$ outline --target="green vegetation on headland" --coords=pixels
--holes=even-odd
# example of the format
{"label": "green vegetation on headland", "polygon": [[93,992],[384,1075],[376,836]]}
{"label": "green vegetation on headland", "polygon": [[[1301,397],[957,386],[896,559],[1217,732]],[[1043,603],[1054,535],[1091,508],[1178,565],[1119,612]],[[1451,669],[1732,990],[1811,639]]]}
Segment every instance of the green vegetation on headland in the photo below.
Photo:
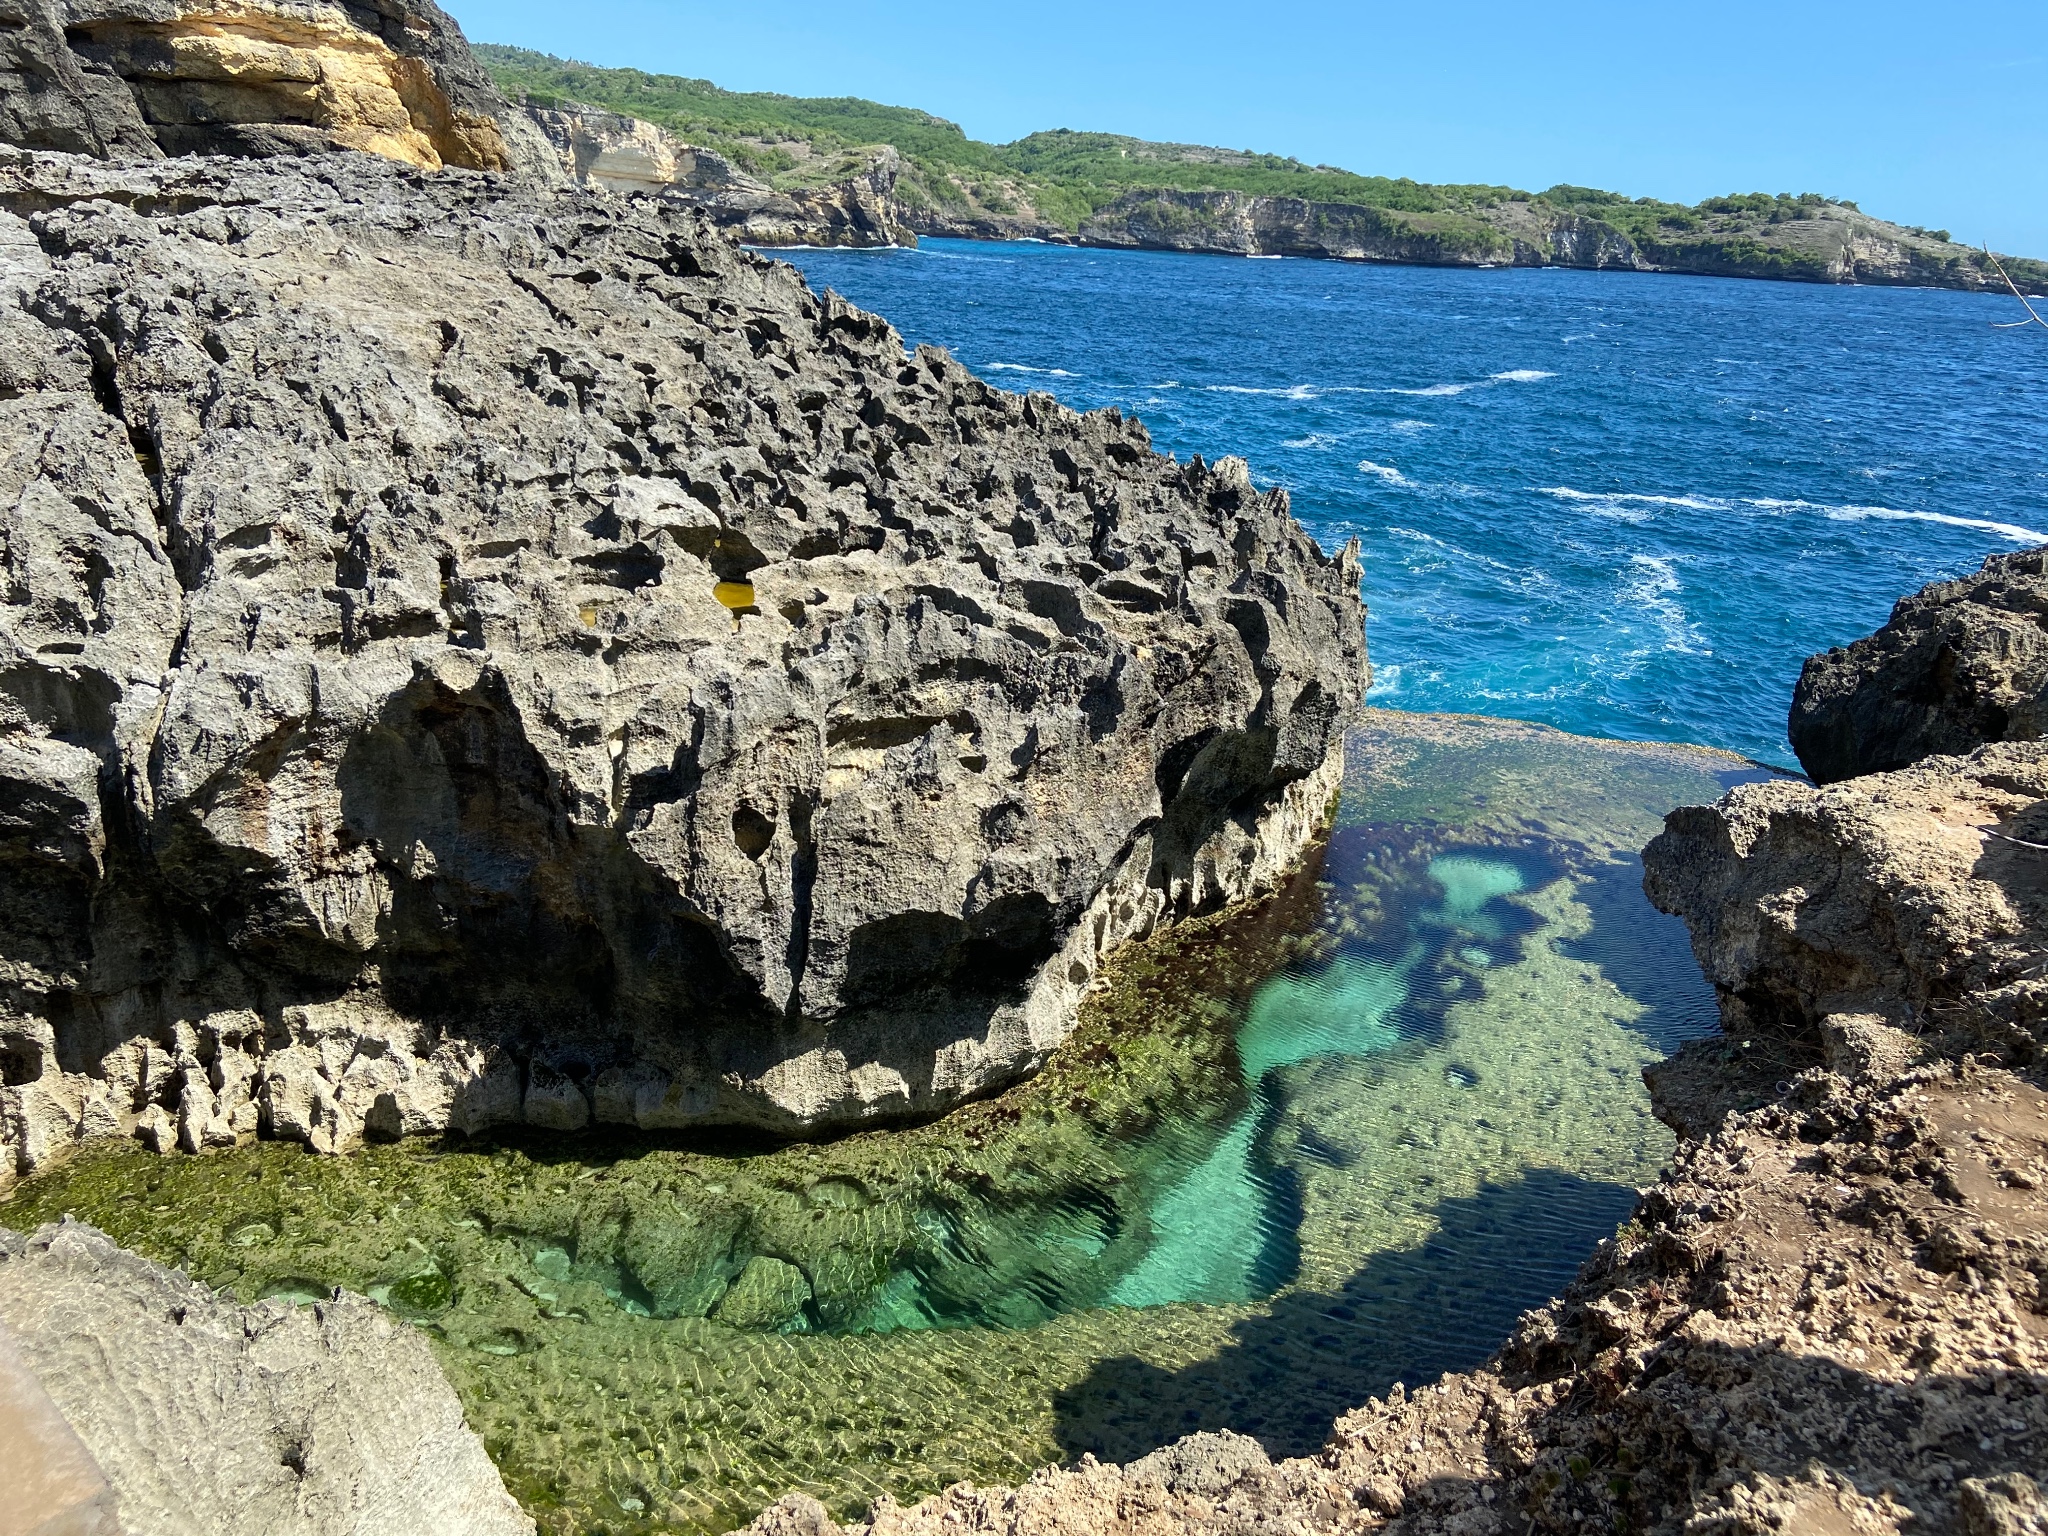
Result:
{"label": "green vegetation on headland", "polygon": [[[1952,243],[1947,232],[1897,225],[1866,215],[1852,202],[1813,194],[1737,194],[1688,206],[1565,184],[1540,193],[1482,184],[1441,185],[1363,174],[1275,155],[1060,129],[997,145],[969,139],[958,125],[929,113],[850,97],[818,98],[727,91],[705,80],[599,67],[505,45],[481,44],[476,52],[504,91],[540,106],[590,106],[643,119],[719,153],[780,192],[819,192],[873,170],[886,145],[897,153],[891,210],[900,225],[921,234],[1076,241],[1088,244],[1456,265],[1562,265],[1820,281],[1929,285],[2003,291],[2005,285],[1983,253]],[[2048,262],[2003,257],[2006,271],[2029,292],[2048,292]]]}

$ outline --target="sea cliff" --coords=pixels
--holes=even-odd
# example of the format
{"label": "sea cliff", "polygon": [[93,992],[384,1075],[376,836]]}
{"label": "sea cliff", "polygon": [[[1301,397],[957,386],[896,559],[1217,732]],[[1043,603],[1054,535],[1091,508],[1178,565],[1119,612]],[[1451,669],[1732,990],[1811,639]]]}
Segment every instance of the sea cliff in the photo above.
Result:
{"label": "sea cliff", "polygon": [[1884,221],[1842,198],[1741,193],[1686,206],[1566,184],[1535,192],[1490,185],[1428,185],[1243,151],[1065,130],[1036,133],[1005,145],[982,144],[935,115],[851,98],[814,99],[724,91],[706,81],[593,66],[503,45],[483,45],[479,54],[508,95],[539,120],[620,114],[645,124],[630,131],[726,156],[784,201],[772,220],[756,205],[670,178],[662,194],[702,202],[722,224],[763,245],[901,245],[926,236],[1460,267],[1558,267],[2008,292],[2006,277],[2031,294],[2048,293],[2048,263],[1959,247],[1946,232]]}

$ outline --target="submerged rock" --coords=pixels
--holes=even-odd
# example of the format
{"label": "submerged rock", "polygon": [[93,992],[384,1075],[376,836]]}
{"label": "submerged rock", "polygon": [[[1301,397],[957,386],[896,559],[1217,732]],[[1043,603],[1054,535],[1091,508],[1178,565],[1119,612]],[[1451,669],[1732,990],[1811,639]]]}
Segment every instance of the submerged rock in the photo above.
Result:
{"label": "submerged rock", "polygon": [[2038,739],[2048,726],[2048,554],[2040,550],[1990,557],[1976,575],[1930,585],[1899,602],[1884,627],[1852,644],[1813,656],[1805,663],[1794,695],[1788,727],[1791,742],[1808,774],[1821,783],[1903,768],[1929,755],[1965,753],[1986,742]]}
{"label": "submerged rock", "polygon": [[530,1536],[535,1526],[510,1497],[422,1338],[362,1298],[340,1292],[305,1308],[274,1300],[247,1308],[118,1247],[93,1228],[66,1221],[24,1237],[0,1229],[0,1321],[18,1340],[20,1357],[76,1432],[118,1499],[118,1530],[157,1536],[399,1536]]}
{"label": "submerged rock", "polygon": [[1356,558],[1324,555],[1240,461],[1174,463],[1131,420],[1002,393],[781,266],[742,253],[687,208],[421,172],[369,156],[134,165],[0,151],[0,502],[10,594],[0,610],[0,892],[6,1147],[23,1170],[74,1139],[130,1132],[197,1151],[267,1131],[321,1147],[447,1129],[744,1123],[795,1133],[931,1112],[1034,1070],[1068,1030],[1101,957],[1129,936],[1268,886],[1321,823],[1341,772],[1341,732],[1367,677]]}
{"label": "submerged rock", "polygon": [[[1720,1003],[1724,1032],[1649,1073],[1662,1115],[1686,1137],[1666,1171],[1557,1301],[1528,1313],[1487,1367],[1389,1391],[1341,1418],[1319,1456],[1223,1464],[1200,1436],[1172,1453],[1196,1478],[1161,1478],[1157,1454],[1121,1468],[1084,1460],[995,1491],[962,1483],[906,1509],[883,1501],[848,1532],[879,1536],[1084,1530],[1109,1534],[1398,1531],[1408,1536],[1518,1536],[1608,1529],[1757,1536],[1776,1531],[2016,1533],[2048,1529],[2048,1500],[2037,1480],[2048,1427],[2048,1113],[2040,1055],[2048,994],[2048,742],[1981,740],[2006,730],[1981,718],[1944,738],[1962,752],[1824,787],[1794,780],[1739,786],[1713,805],[1676,810],[1644,854],[1646,892],[1685,920]],[[756,1533],[825,1529],[822,1511],[793,1496],[756,1523]],[[1935,687],[1929,711],[1968,722],[1968,691]]]}

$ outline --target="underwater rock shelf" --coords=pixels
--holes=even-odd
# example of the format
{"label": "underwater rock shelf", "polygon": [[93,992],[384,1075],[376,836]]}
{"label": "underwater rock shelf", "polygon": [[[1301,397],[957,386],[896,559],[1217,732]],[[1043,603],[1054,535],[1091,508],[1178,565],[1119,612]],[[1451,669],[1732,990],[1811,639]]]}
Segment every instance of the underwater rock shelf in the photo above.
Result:
{"label": "underwater rock shelf", "polygon": [[1350,766],[1333,831],[1311,861],[1265,903],[1165,933],[1127,952],[1042,1077],[920,1128],[768,1149],[608,1138],[394,1143],[335,1160],[268,1143],[193,1159],[98,1153],[25,1183],[0,1220],[19,1229],[69,1212],[244,1299],[358,1289],[425,1329],[510,1487],[547,1530],[730,1529],[791,1487],[851,1514],[883,1491],[905,1499],[962,1478],[1002,1481],[1085,1451],[1126,1460],[1195,1429],[1230,1426],[1295,1455],[1321,1444],[1332,1418],[1390,1384],[1476,1363],[1619,1222],[1672,1143],[1651,1117],[1640,1069],[1713,1026],[1714,1008],[1679,925],[1643,901],[1637,850],[1673,805],[1709,799],[1755,772],[1719,753],[1582,740],[1508,723],[1376,713],[1348,741]]}

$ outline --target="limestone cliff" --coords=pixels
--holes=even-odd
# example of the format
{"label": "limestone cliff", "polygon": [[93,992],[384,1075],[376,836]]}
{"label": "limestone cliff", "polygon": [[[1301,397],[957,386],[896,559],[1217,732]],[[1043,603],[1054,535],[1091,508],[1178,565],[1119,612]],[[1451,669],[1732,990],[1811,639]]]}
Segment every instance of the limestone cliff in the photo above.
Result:
{"label": "limestone cliff", "polygon": [[560,175],[538,132],[498,94],[454,24],[431,0],[322,0],[306,5],[269,0],[0,0],[0,143],[92,155],[158,156],[184,154],[295,155],[345,149],[373,152],[428,169],[449,165],[555,179]]}
{"label": "limestone cliff", "polygon": [[1162,458],[1137,422],[1002,393],[777,264],[743,254],[687,206],[422,173],[377,156],[126,164],[10,151],[0,166],[0,960],[0,1116],[10,1165],[25,1169],[81,1137],[131,1134],[196,1149],[264,1131],[336,1149],[361,1136],[526,1125],[749,1123],[791,1133],[932,1112],[1033,1070],[1064,1035],[1102,954],[1160,921],[1213,907],[1269,882],[1318,825],[1333,791],[1342,726],[1367,677],[1355,558],[1324,555],[1242,465]]}
{"label": "limestone cliff", "polygon": [[781,191],[737,169],[728,158],[710,149],[691,145],[652,123],[570,102],[544,106],[528,101],[523,107],[559,153],[566,173],[577,184],[620,193],[664,196],[692,203],[741,241],[765,246],[915,246],[917,237],[902,220],[903,211],[895,195],[903,158],[891,146],[874,146],[843,179]]}

